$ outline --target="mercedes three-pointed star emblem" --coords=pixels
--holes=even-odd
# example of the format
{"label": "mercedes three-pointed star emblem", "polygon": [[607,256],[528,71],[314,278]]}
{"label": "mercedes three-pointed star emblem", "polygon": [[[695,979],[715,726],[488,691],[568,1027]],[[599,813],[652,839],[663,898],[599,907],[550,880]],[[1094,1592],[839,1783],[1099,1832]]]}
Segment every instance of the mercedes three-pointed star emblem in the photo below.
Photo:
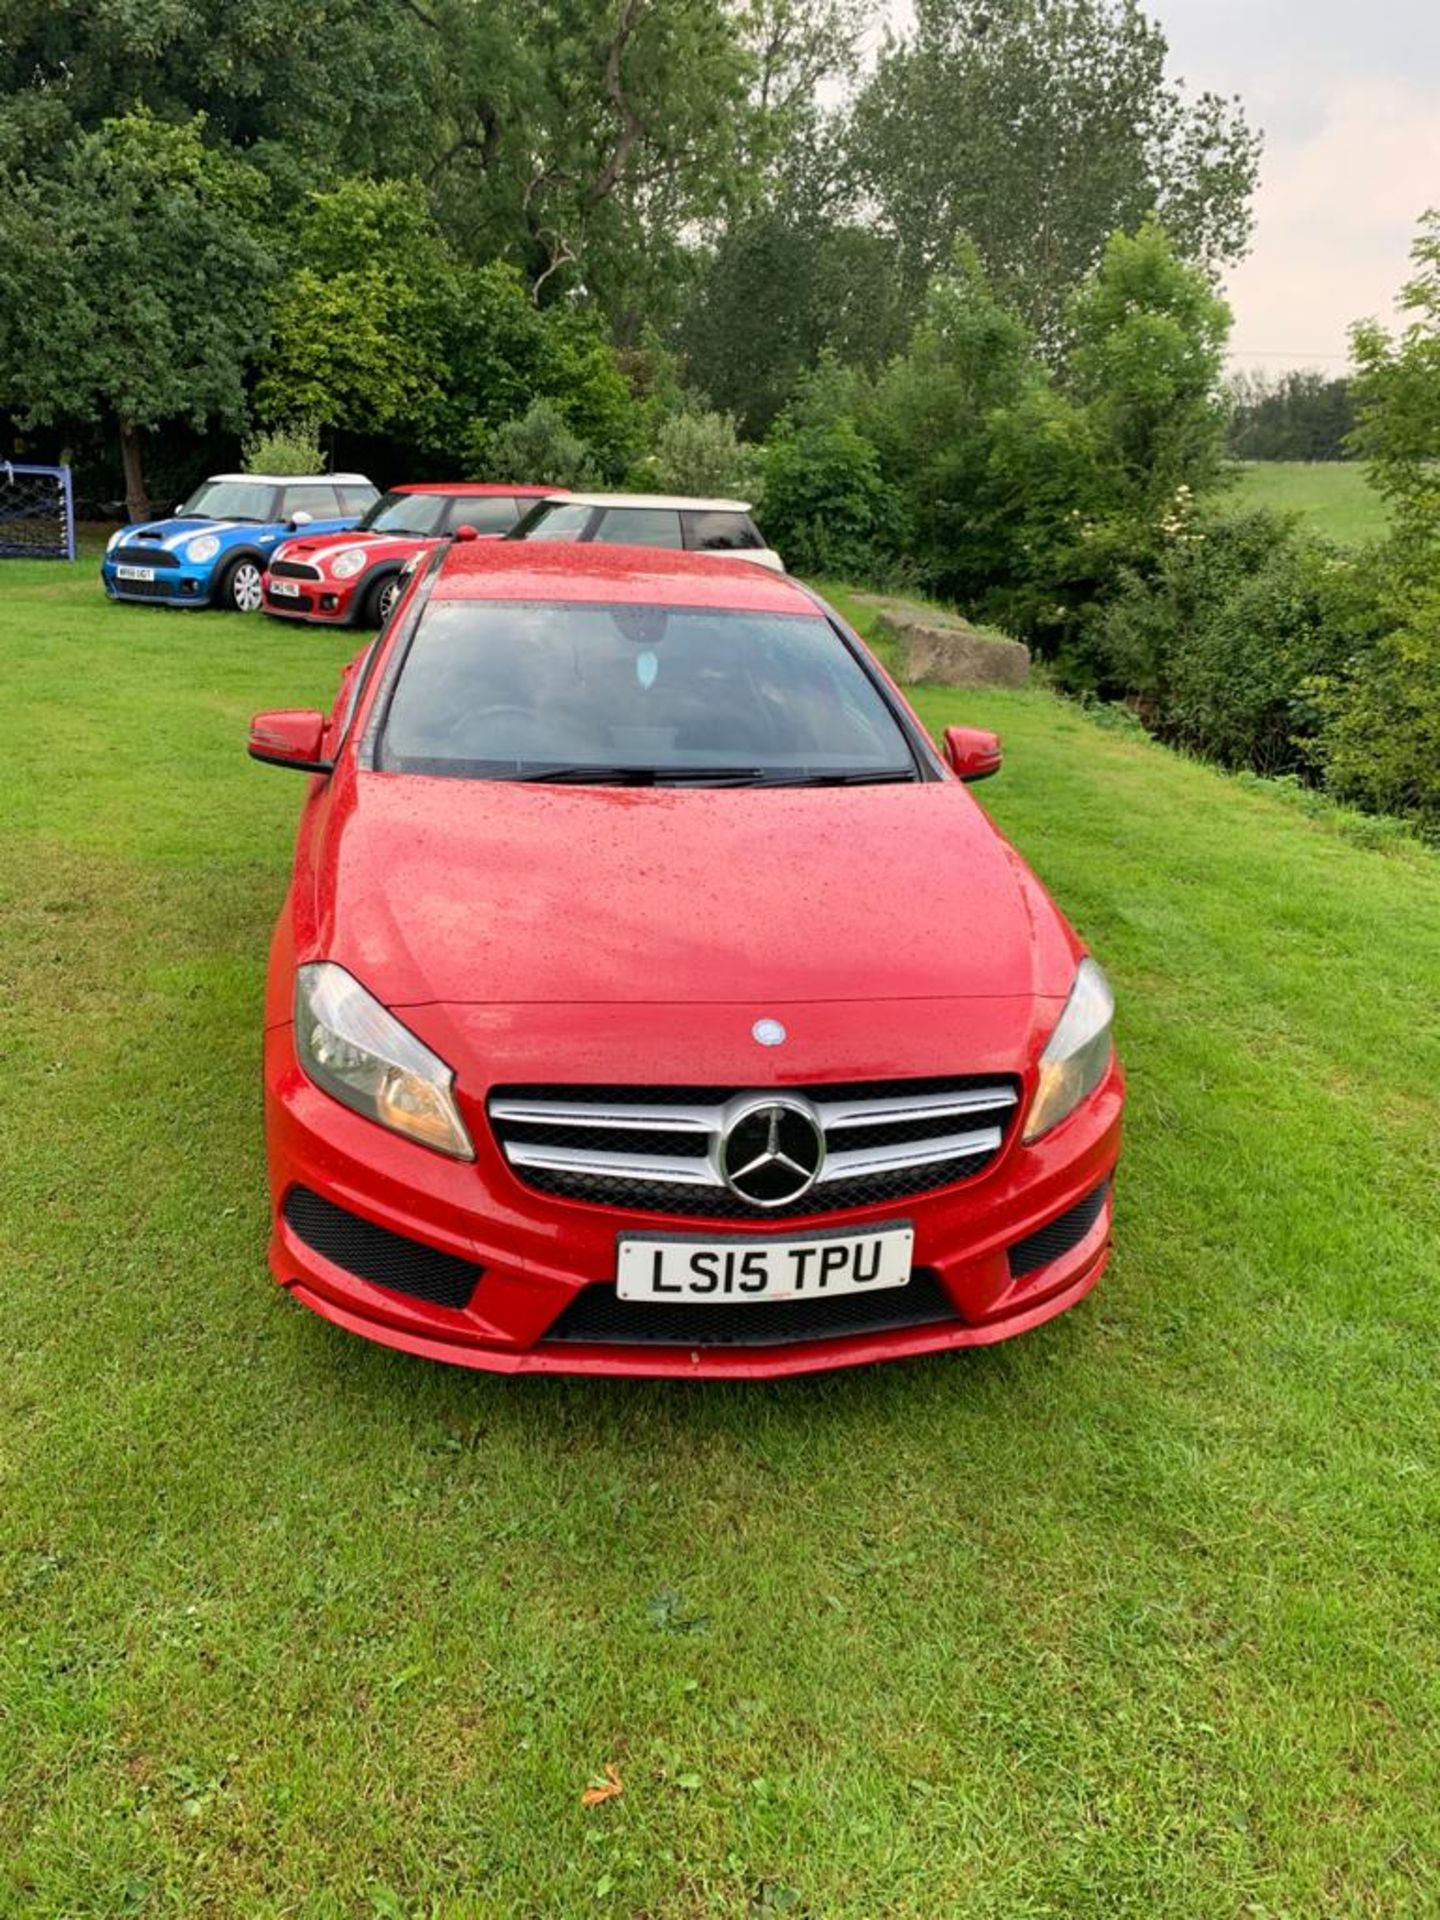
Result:
{"label": "mercedes three-pointed star emblem", "polygon": [[731,1192],[754,1207],[773,1208],[791,1204],[807,1194],[819,1177],[825,1161],[825,1142],[821,1118],[810,1103],[797,1095],[756,1096],[728,1114],[719,1149],[719,1170]]}

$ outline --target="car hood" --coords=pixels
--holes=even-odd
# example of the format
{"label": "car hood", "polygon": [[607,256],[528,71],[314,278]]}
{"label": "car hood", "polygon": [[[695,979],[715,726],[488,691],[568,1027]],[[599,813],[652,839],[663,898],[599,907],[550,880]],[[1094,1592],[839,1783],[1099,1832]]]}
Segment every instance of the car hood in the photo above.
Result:
{"label": "car hood", "polygon": [[806,1003],[1066,995],[1079,948],[1044,890],[966,790],[955,782],[815,789],[589,789],[349,772],[320,833],[303,958],[334,958],[390,1005]]}
{"label": "car hood", "polygon": [[414,535],[395,535],[356,529],[350,531],[287,539],[272,558],[326,565],[340,552],[362,546],[371,560],[389,557],[408,557],[438,544],[434,538]]}
{"label": "car hood", "polygon": [[123,531],[122,544],[144,540],[148,544],[158,541],[164,549],[174,551],[187,541],[204,533],[222,537],[238,533],[253,536],[265,530],[260,523],[200,518],[169,518],[126,527]]}

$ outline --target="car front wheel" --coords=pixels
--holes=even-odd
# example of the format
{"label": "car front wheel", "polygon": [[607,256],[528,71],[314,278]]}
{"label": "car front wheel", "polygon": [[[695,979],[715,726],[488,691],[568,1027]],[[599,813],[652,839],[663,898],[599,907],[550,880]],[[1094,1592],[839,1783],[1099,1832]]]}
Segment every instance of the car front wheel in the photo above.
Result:
{"label": "car front wheel", "polygon": [[253,560],[241,558],[231,564],[225,572],[216,597],[216,604],[223,609],[241,612],[253,612],[260,609],[262,602],[262,578],[260,566]]}
{"label": "car front wheel", "polygon": [[384,624],[403,590],[403,582],[399,575],[392,575],[387,578],[374,582],[366,593],[360,624],[370,627],[378,627]]}

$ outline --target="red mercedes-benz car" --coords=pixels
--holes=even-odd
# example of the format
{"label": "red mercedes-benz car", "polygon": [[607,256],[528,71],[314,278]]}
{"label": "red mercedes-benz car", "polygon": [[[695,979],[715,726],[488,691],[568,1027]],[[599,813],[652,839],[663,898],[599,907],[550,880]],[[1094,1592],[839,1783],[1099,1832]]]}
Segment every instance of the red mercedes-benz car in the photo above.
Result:
{"label": "red mercedes-benz car", "polygon": [[416,573],[388,627],[349,670],[333,712],[262,714],[251,726],[251,754],[311,775],[269,969],[264,1070],[276,1278],[299,1299],[337,1324],[409,1352],[495,1370],[710,1376],[778,1375],[998,1341],[1057,1315],[1092,1288],[1108,1257],[1123,1095],[1105,976],[966,786],[1000,765],[995,735],[954,727],[939,756],[892,683],[834,613],[796,581],[703,556],[593,547],[471,543],[444,548]]}
{"label": "red mercedes-benz car", "polygon": [[551,498],[556,490],[541,486],[464,483],[430,483],[396,487],[379,498],[352,532],[294,537],[273,550],[262,583],[262,611],[269,615],[335,626],[381,626],[403,589],[406,565],[462,526],[469,526],[479,540],[501,539],[537,500]]}

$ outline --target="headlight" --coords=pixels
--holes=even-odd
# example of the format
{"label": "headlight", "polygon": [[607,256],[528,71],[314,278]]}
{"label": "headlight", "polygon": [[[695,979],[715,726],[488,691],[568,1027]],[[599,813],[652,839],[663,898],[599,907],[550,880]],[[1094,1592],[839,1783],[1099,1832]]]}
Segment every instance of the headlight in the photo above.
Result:
{"label": "headlight", "polygon": [[105,552],[110,553],[122,539],[127,529],[122,526],[113,533],[107,541]]}
{"label": "headlight", "polygon": [[1024,1139],[1030,1143],[1047,1133],[1072,1112],[1103,1081],[1111,1061],[1114,996],[1100,965],[1088,958],[1081,961],[1067,1003],[1041,1057],[1039,1078],[1026,1121]]}
{"label": "headlight", "polygon": [[354,548],[343,550],[329,564],[329,570],[335,578],[346,579],[352,577],[363,569],[366,563],[367,556],[363,549]]}
{"label": "headlight", "polygon": [[298,971],[295,999],[295,1041],[300,1064],[314,1083],[337,1100],[378,1123],[448,1155],[473,1160],[473,1147],[453,1098],[454,1072],[337,964],[324,962],[302,966]]}
{"label": "headlight", "polygon": [[185,549],[186,557],[192,563],[201,564],[213,559],[220,549],[220,541],[215,535],[203,535],[187,544]]}

